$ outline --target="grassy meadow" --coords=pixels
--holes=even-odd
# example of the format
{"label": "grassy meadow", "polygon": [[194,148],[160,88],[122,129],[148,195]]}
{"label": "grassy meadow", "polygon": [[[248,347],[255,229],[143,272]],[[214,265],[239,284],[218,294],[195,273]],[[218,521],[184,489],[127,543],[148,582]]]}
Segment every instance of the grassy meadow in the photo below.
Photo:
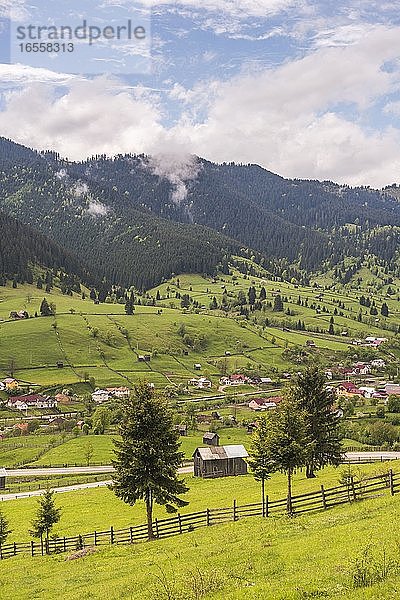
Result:
{"label": "grassy meadow", "polygon": [[[82,558],[70,560],[64,555],[30,558],[18,557],[10,559],[3,565],[0,587],[0,597],[18,600],[37,598],[48,600],[58,597],[74,600],[85,598],[101,598],[139,600],[196,600],[202,598],[213,600],[300,600],[316,598],[359,600],[392,600],[397,597],[400,584],[400,557],[397,536],[388,534],[400,517],[400,497],[385,497],[290,519],[285,517],[264,519],[257,517],[194,531],[181,537],[130,546],[104,547]],[[369,585],[360,587],[359,582],[364,577]]]}
{"label": "grassy meadow", "polygon": [[[287,350],[303,347],[308,339],[314,340],[316,349],[307,349],[309,357],[323,365],[330,365],[341,361],[348,349],[350,337],[364,337],[368,334],[393,338],[393,332],[386,329],[399,323],[400,303],[397,297],[387,294],[388,286],[364,271],[362,284],[352,282],[345,288],[338,285],[329,290],[271,281],[262,277],[248,277],[235,270],[231,275],[224,275],[215,280],[194,274],[182,275],[149,291],[149,296],[161,295],[156,306],[137,305],[133,316],[125,315],[124,304],[95,304],[89,299],[82,300],[81,295],[64,296],[55,287],[49,294],[30,285],[20,285],[16,290],[9,285],[0,288],[0,378],[9,375],[11,366],[14,374],[22,382],[43,386],[77,386],[83,381],[94,378],[96,386],[115,385],[131,385],[139,379],[147,379],[160,388],[173,384],[184,383],[199,372],[194,369],[194,363],[201,363],[201,374],[212,379],[214,393],[218,388],[218,380],[223,371],[232,372],[240,368],[256,369],[268,376],[276,376],[277,372],[296,369],[296,362],[288,355]],[[284,313],[274,313],[267,305],[261,316],[275,320],[276,326],[262,326],[250,320],[246,321],[231,314],[208,310],[214,296],[220,302],[224,291],[231,298],[241,290],[246,293],[253,284],[258,294],[263,286],[267,291],[267,302],[272,302],[278,292],[285,298],[285,309],[291,312],[290,318]],[[27,310],[32,317],[38,311],[43,296],[56,304],[56,317],[39,317],[21,321],[9,321],[9,313],[14,310]],[[390,316],[371,318],[366,307],[360,307],[366,322],[359,324],[357,317],[360,310],[359,299],[361,293],[370,295],[379,307],[384,300],[389,304]],[[331,317],[341,301],[341,306],[334,318],[336,335],[290,330],[285,326],[287,319],[304,321],[309,328],[328,329]],[[185,345],[179,331],[182,326],[191,338],[203,336],[205,340],[203,348],[195,350]],[[182,309],[179,300],[174,297],[177,293],[189,295],[201,305],[196,311]],[[152,354],[151,363],[139,363],[138,356],[145,353]],[[395,347],[385,358],[391,360],[399,351]],[[64,363],[63,370],[56,367],[58,360]],[[202,396],[203,392],[192,390],[192,394]],[[317,278],[314,283],[331,283]],[[348,337],[340,336],[343,331],[348,331]],[[299,295],[304,306],[298,304]]]}
{"label": "grassy meadow", "polygon": [[[84,534],[95,530],[100,531],[109,529],[112,524],[116,529],[145,523],[145,510],[143,502],[139,502],[132,508],[121,501],[107,488],[80,490],[56,494],[56,505],[62,508],[62,518],[56,529],[56,533],[61,536]],[[211,508],[232,506],[234,498],[239,505],[261,502],[260,484],[250,474],[245,476],[223,478],[212,480],[205,480],[188,475],[184,476],[190,491],[185,495],[185,499],[189,504],[179,511],[183,514]],[[2,509],[13,531],[10,540],[23,541],[30,538],[28,533],[29,525],[37,506],[37,497],[14,500],[8,500],[2,504]],[[345,467],[336,468],[328,467],[319,473],[317,478],[313,480],[307,479],[304,472],[298,472],[294,477],[293,495],[319,490],[321,483],[327,488],[339,485],[339,480]],[[272,500],[286,497],[286,477],[279,473],[273,475],[266,485],[266,492]],[[394,465],[389,463],[381,463],[351,467],[355,477],[362,477],[386,472]],[[155,517],[164,518],[169,516],[163,507],[155,506]]]}

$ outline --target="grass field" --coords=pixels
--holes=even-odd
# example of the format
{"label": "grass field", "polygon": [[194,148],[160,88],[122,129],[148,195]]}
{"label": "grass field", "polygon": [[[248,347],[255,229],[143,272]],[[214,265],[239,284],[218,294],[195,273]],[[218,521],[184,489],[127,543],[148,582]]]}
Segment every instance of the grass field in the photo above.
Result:
{"label": "grass field", "polygon": [[[145,521],[145,512],[143,503],[139,502],[132,508],[121,501],[107,488],[62,493],[56,496],[57,505],[62,508],[62,518],[55,531],[60,535],[72,535],[109,529],[111,525],[118,528],[139,524]],[[184,499],[190,503],[181,510],[182,514],[218,507],[231,506],[235,498],[240,505],[260,501],[260,485],[251,475],[210,480],[204,480],[187,475],[185,478],[190,488]],[[3,512],[9,520],[13,533],[10,539],[22,541],[29,538],[28,531],[30,522],[38,505],[35,497],[4,502],[2,506]],[[317,490],[322,483],[327,487],[337,485],[342,469],[326,468],[318,474],[318,479],[308,480],[304,473],[298,472],[294,479],[294,494]],[[286,477],[276,473],[266,485],[266,492],[272,500],[286,497]],[[353,468],[354,476],[385,473],[393,465],[380,463],[376,465],[365,465]],[[155,506],[155,516],[161,518],[167,516],[165,508]]]}
{"label": "grass field", "polygon": [[[58,597],[74,600],[85,598],[100,598],[140,600],[194,600],[205,598],[212,600],[302,600],[314,598],[345,598],[351,600],[392,600],[397,597],[400,583],[400,557],[397,537],[388,535],[400,516],[400,497],[384,497],[292,519],[283,517],[264,519],[257,517],[225,525],[216,526],[162,541],[130,546],[107,547],[83,558],[67,561],[64,555],[42,558],[9,558],[2,571],[0,597],[21,600],[36,598],[48,600]],[[357,577],[366,573],[372,576],[371,586],[356,587]]]}
{"label": "grass field", "polygon": [[[160,291],[161,298],[157,306],[136,306],[135,315],[126,317],[123,304],[95,304],[88,299],[84,300],[78,295],[64,296],[55,288],[49,295],[33,286],[24,285],[14,289],[9,285],[0,289],[0,377],[9,374],[12,364],[14,375],[22,381],[43,386],[77,385],[89,377],[94,378],[96,385],[130,385],[144,377],[160,388],[173,383],[184,383],[195,374],[210,377],[216,392],[222,366],[230,373],[239,368],[254,368],[269,376],[277,371],[296,370],[298,365],[284,353],[289,348],[304,347],[307,339],[313,339],[317,348],[309,351],[310,360],[318,360],[322,366],[342,361],[350,340],[340,336],[288,330],[286,326],[288,318],[293,322],[301,320],[310,328],[328,329],[330,320],[341,301],[340,313],[334,316],[336,333],[346,330],[350,336],[361,337],[371,334],[392,338],[394,333],[386,328],[393,327],[400,319],[400,302],[393,296],[387,296],[385,286],[380,286],[367,273],[360,289],[339,286],[322,292],[310,286],[300,287],[290,283],[270,281],[259,277],[248,278],[236,271],[231,275],[224,275],[215,281],[195,274],[180,275],[179,287],[174,279],[148,292],[154,296]],[[285,308],[292,314],[275,313],[269,307],[246,322],[220,311],[209,311],[209,305],[214,296],[220,301],[225,288],[229,298],[241,291],[247,292],[250,285],[254,285],[258,293],[265,286],[269,303],[278,291],[285,299]],[[385,300],[391,309],[389,318],[380,317],[378,322],[367,314],[363,314],[365,322],[359,324],[357,317],[360,310],[359,299],[361,293],[370,294],[378,306]],[[40,317],[18,322],[8,321],[10,311],[24,309],[33,316],[38,310],[44,294],[58,307],[56,317]],[[188,294],[206,308],[195,311],[183,311],[175,297],[176,292]],[[183,326],[190,337],[205,336],[204,348],[195,351],[184,344],[178,328]],[[138,356],[143,353],[152,353],[151,363],[139,363]],[[265,317],[274,320],[274,327],[260,326]],[[194,371],[194,363],[202,364],[201,373]],[[384,350],[382,355],[390,362],[394,358]],[[64,362],[64,369],[56,369],[57,360]],[[300,296],[304,306],[297,304]]]}
{"label": "grass field", "polygon": [[30,435],[16,438],[7,438],[0,441],[0,466],[6,466],[10,467],[35,461],[43,453],[49,450],[62,441],[60,435]]}

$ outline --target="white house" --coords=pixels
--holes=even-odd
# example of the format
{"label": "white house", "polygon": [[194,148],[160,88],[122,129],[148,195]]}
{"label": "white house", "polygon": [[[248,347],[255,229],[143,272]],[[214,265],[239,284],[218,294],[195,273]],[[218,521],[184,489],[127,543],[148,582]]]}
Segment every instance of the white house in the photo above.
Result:
{"label": "white house", "polygon": [[57,401],[55,398],[48,396],[42,396],[38,394],[32,395],[26,395],[10,397],[7,404],[9,408],[20,410],[39,409],[48,409],[57,408]]}
{"label": "white house", "polygon": [[93,401],[99,404],[101,404],[108,401],[110,397],[109,391],[100,389],[94,392],[91,397]]}
{"label": "white house", "polygon": [[378,369],[383,368],[386,366],[386,362],[382,359],[375,359],[371,361],[371,366]]}
{"label": "white house", "polygon": [[199,389],[210,389],[212,386],[212,382],[206,378],[203,377],[198,379],[194,378],[188,381],[188,385],[194,386],[195,387]]}
{"label": "white house", "polygon": [[108,394],[116,398],[122,399],[127,398],[129,398],[130,392],[129,388],[125,387],[110,387],[105,390]]}
{"label": "white house", "polygon": [[369,399],[373,398],[376,391],[377,390],[373,387],[360,387],[359,390],[362,391],[365,398]]}
{"label": "white house", "polygon": [[273,397],[269,398],[256,398],[251,400],[248,404],[249,408],[257,412],[267,410],[276,409],[278,404],[281,402],[282,398],[280,397]]}
{"label": "white house", "polygon": [[387,395],[400,395],[400,384],[396,384],[391,382],[387,382],[389,383],[386,383],[385,388],[384,388]]}

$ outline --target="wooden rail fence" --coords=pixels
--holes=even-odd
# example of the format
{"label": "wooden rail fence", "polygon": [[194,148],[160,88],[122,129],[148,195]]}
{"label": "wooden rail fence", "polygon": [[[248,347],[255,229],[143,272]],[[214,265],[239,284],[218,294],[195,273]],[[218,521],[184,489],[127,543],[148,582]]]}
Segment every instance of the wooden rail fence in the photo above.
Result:
{"label": "wooden rail fence", "polygon": [[[350,476],[347,483],[330,488],[325,488],[322,484],[317,491],[296,495],[291,498],[293,516],[315,511],[325,510],[340,505],[380,496],[390,492],[392,496],[400,490],[400,475],[391,470],[386,473],[358,481]],[[153,524],[156,537],[160,539],[166,537],[187,533],[201,527],[206,527],[253,516],[266,517],[287,515],[287,498],[272,500],[266,496],[263,502],[240,506],[234,501],[232,507],[207,509],[195,513],[185,514],[163,519],[155,519]],[[49,542],[32,541],[23,543],[14,542],[0,546],[0,559],[24,554],[35,556],[80,550],[89,547],[114,544],[132,544],[147,540],[147,525],[143,524],[118,530],[112,527],[106,531],[95,531],[91,533],[69,537],[50,538]]]}

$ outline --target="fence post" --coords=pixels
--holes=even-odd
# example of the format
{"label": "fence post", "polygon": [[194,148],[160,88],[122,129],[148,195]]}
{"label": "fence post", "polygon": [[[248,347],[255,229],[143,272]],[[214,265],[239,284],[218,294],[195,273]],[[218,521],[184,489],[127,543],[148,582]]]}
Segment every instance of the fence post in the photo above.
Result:
{"label": "fence post", "polygon": [[111,526],[110,531],[110,543],[113,544],[114,544],[114,533],[113,526]]}
{"label": "fence post", "polygon": [[356,491],[354,483],[354,478],[352,475],[350,478],[351,491],[352,490],[353,501],[356,501],[357,499],[356,495]]}
{"label": "fence post", "polygon": [[158,520],[156,517],[155,521],[156,533],[156,537],[159,538],[159,533]]}
{"label": "fence post", "polygon": [[35,541],[31,540],[31,555],[33,558],[34,554],[34,542]]}
{"label": "fence post", "polygon": [[66,542],[66,538],[64,535],[63,540],[63,549],[65,553],[67,551]]}
{"label": "fence post", "polygon": [[236,521],[237,519],[237,510],[236,501],[234,498],[233,505],[233,521]]}
{"label": "fence post", "polygon": [[0,561],[3,557],[2,550],[2,544],[0,544]]}
{"label": "fence post", "polygon": [[180,534],[182,534],[183,533],[182,528],[181,516],[179,512],[177,516],[178,517],[179,529]]}
{"label": "fence post", "polygon": [[265,517],[268,517],[269,515],[269,498],[268,494],[265,498]]}
{"label": "fence post", "polygon": [[208,507],[206,510],[206,521],[207,526],[210,526],[210,510]]}
{"label": "fence post", "polygon": [[325,509],[327,509],[327,505],[326,500],[324,487],[325,486],[321,485],[321,492],[323,507]]}
{"label": "fence post", "polygon": [[133,541],[133,529],[132,527],[128,528],[130,529],[130,542],[132,545]]}
{"label": "fence post", "polygon": [[98,532],[94,531],[94,546],[97,546],[97,533]]}
{"label": "fence post", "polygon": [[394,470],[390,469],[389,474],[389,480],[390,490],[391,496],[394,496],[395,492],[394,487],[394,482],[393,471]]}
{"label": "fence post", "polygon": [[13,547],[14,556],[18,555],[17,554],[17,545],[15,541]]}

